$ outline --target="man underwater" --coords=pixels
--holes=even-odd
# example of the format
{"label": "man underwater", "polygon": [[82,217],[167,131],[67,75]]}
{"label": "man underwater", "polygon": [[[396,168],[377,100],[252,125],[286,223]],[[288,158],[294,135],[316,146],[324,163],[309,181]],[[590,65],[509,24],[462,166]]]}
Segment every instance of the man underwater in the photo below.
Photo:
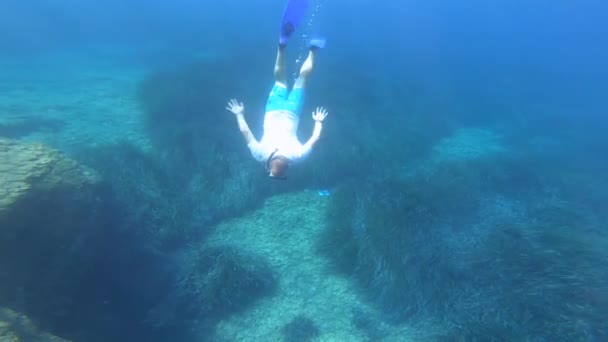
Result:
{"label": "man underwater", "polygon": [[226,109],[235,115],[240,130],[254,158],[260,162],[264,163],[269,176],[273,179],[286,179],[287,170],[291,164],[296,163],[307,156],[319,139],[322,129],[322,123],[328,113],[323,107],[319,107],[311,114],[315,122],[312,135],[303,145],[297,138],[297,130],[304,97],[304,87],[312,70],[315,56],[317,50],[324,47],[325,41],[321,39],[311,40],[309,53],[307,58],[302,65],[299,75],[295,82],[292,91],[288,90],[284,61],[285,50],[288,36],[282,36],[279,44],[274,71],[275,83],[270,93],[266,104],[262,139],[257,141],[251,131],[244,117],[244,106],[235,99],[230,100]]}

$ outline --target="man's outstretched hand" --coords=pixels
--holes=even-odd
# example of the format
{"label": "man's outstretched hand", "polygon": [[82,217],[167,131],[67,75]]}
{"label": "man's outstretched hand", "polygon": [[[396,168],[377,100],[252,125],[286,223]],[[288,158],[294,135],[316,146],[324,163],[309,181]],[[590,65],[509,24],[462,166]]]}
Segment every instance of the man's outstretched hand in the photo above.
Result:
{"label": "man's outstretched hand", "polygon": [[242,102],[240,103],[235,99],[231,99],[228,104],[226,108],[229,111],[236,115],[243,114],[244,112],[244,106]]}
{"label": "man's outstretched hand", "polygon": [[314,120],[318,122],[322,122],[328,114],[327,110],[326,109],[322,107],[318,107],[313,113],[312,116]]}

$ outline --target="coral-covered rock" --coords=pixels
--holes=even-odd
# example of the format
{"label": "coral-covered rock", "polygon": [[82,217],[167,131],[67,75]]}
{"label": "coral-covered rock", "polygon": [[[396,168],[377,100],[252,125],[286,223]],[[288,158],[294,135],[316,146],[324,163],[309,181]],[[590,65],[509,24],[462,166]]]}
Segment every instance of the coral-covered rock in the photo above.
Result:
{"label": "coral-covered rock", "polygon": [[6,308],[0,308],[0,340],[4,342],[27,342],[31,341],[48,342],[67,342],[68,340],[40,331],[32,322],[28,317]]}

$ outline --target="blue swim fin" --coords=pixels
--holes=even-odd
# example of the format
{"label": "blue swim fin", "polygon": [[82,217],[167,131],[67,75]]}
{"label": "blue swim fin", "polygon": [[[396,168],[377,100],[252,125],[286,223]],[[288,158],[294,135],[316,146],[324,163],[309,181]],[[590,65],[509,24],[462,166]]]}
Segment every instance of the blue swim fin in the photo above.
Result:
{"label": "blue swim fin", "polygon": [[310,49],[321,49],[325,47],[326,43],[326,39],[324,38],[314,38],[310,40],[308,45]]}
{"label": "blue swim fin", "polygon": [[288,0],[287,6],[286,6],[281,24],[279,44],[286,44],[291,36],[295,31],[299,25],[305,14],[308,7],[308,0]]}

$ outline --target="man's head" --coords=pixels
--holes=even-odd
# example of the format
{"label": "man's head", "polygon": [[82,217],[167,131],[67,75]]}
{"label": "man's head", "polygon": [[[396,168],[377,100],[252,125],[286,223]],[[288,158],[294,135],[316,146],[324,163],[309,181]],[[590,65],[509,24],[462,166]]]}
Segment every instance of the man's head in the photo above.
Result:
{"label": "man's head", "polygon": [[276,179],[286,179],[286,172],[289,166],[289,160],[285,157],[281,155],[274,155],[270,157],[267,166],[268,171],[270,177]]}

